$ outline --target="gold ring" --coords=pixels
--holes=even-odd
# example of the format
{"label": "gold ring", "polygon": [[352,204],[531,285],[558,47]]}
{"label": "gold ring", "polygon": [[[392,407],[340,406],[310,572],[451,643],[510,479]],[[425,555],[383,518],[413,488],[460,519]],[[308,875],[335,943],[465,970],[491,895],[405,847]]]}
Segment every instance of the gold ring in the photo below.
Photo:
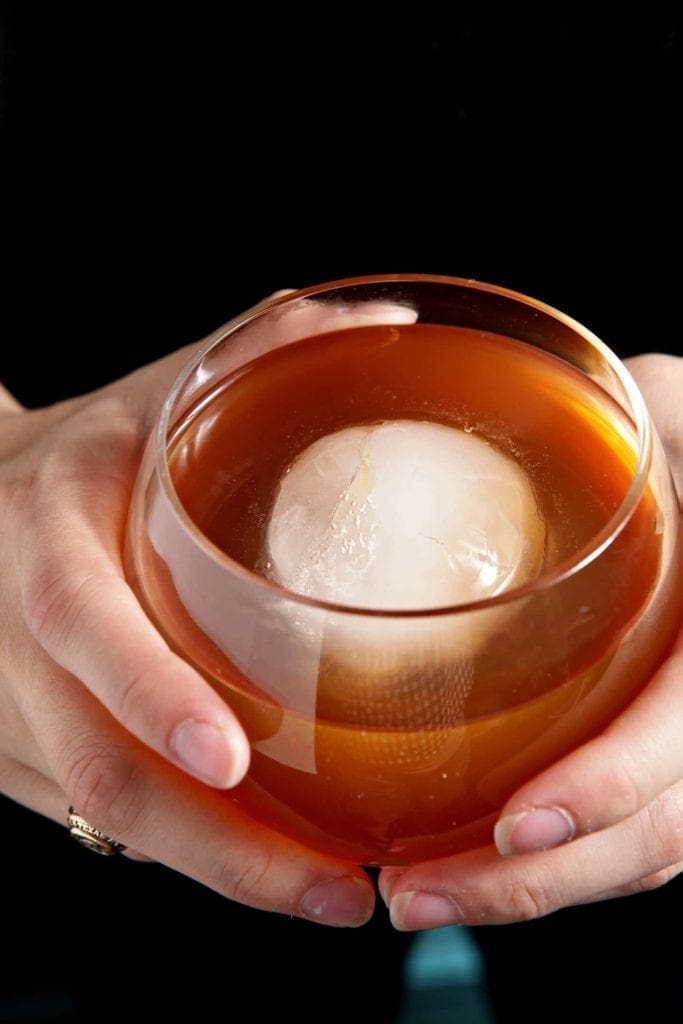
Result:
{"label": "gold ring", "polygon": [[76,812],[74,808],[70,806],[67,822],[70,834],[73,839],[93,852],[106,856],[114,856],[126,849],[125,845],[113,839],[91,825]]}

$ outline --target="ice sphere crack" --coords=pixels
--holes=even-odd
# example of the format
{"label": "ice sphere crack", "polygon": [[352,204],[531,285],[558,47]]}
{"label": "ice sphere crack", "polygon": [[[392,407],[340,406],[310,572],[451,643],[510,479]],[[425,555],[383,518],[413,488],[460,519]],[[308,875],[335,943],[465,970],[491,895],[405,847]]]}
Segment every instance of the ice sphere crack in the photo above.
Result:
{"label": "ice sphere crack", "polygon": [[269,576],[289,589],[311,597],[355,607],[401,610],[455,605],[484,599],[528,580],[541,566],[544,547],[544,527],[531,484],[519,463],[475,434],[433,422],[401,420],[348,427],[318,440],[298,456],[280,481],[267,530],[265,558],[270,564]]}
{"label": "ice sphere crack", "polygon": [[457,565],[455,557],[442,541],[435,537],[421,533],[421,536],[430,541],[431,541],[440,547],[452,572],[457,572]]}

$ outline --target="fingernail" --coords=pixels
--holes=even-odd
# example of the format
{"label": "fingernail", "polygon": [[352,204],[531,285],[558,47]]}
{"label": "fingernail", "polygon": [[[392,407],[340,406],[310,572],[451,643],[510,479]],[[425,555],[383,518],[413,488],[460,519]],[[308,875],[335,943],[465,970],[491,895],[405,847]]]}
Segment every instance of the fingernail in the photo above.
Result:
{"label": "fingernail", "polygon": [[464,913],[454,899],[449,896],[428,892],[403,892],[391,900],[390,911],[391,922],[396,929],[402,931],[431,929],[460,924],[465,920]]}
{"label": "fingernail", "polygon": [[381,873],[378,880],[378,886],[381,897],[388,908],[393,890],[398,880],[405,873],[405,869],[401,868],[384,868]]}
{"label": "fingernail", "polygon": [[300,905],[300,913],[308,919],[323,924],[341,927],[357,927],[365,923],[372,914],[374,906],[374,894],[369,884],[354,876],[344,876],[333,879],[322,881],[309,890],[304,896]]}
{"label": "fingernail", "polygon": [[392,302],[375,301],[355,303],[345,307],[341,306],[336,307],[336,317],[335,326],[341,329],[348,327],[354,327],[367,323],[385,325],[403,325],[415,323],[418,317],[418,313],[415,309]]}
{"label": "fingernail", "polygon": [[188,719],[180,724],[175,730],[171,738],[171,748],[177,758],[188,771],[214,787],[226,789],[234,786],[242,779],[248,766],[249,751],[245,744],[241,744],[237,741],[233,742],[223,730],[210,722]]}
{"label": "fingernail", "polygon": [[494,829],[494,839],[498,850],[502,856],[512,856],[518,854],[551,849],[571,840],[575,834],[575,824],[570,814],[561,807],[535,808],[505,817],[499,820]]}

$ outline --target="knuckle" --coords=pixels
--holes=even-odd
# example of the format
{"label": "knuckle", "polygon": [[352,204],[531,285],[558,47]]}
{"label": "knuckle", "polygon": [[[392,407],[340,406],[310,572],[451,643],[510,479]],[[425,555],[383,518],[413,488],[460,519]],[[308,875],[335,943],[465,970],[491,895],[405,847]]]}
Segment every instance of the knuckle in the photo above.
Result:
{"label": "knuckle", "polygon": [[137,769],[133,762],[121,752],[115,749],[105,749],[98,740],[82,739],[66,754],[63,774],[63,786],[73,805],[83,817],[99,827],[104,827],[115,836],[133,831],[143,810]]}
{"label": "knuckle", "polygon": [[118,467],[138,458],[145,438],[139,419],[134,413],[131,405],[127,400],[125,394],[106,391],[85,405],[74,418],[71,424],[75,444],[76,465],[94,472],[99,475],[103,466]]}
{"label": "knuckle", "polygon": [[560,905],[553,897],[547,886],[540,884],[538,879],[531,880],[523,877],[517,877],[508,881],[501,894],[510,920],[515,921],[532,921],[547,915],[556,909]]}
{"label": "knuckle", "polygon": [[151,688],[153,688],[155,673],[147,666],[134,672],[125,682],[117,694],[115,704],[112,711],[116,718],[123,724],[132,720],[135,716],[136,709],[148,702]]}
{"label": "knuckle", "polygon": [[629,362],[638,384],[644,392],[646,400],[651,403],[658,432],[667,449],[673,447],[679,454],[683,445],[681,438],[681,426],[683,414],[679,401],[669,402],[660,400],[667,392],[661,383],[665,381],[672,394],[677,395],[683,382],[683,360],[680,356],[657,353],[652,353],[636,357]]}
{"label": "knuckle", "polygon": [[605,758],[607,764],[611,765],[611,770],[601,787],[603,793],[609,793],[609,806],[614,809],[618,809],[619,816],[623,818],[630,817],[652,798],[646,791],[642,765],[637,763],[632,759],[628,750],[621,750],[618,758]]}
{"label": "knuckle", "polygon": [[271,869],[272,857],[267,851],[262,851],[257,855],[253,855],[238,862],[230,861],[221,863],[217,868],[212,887],[229,898],[237,902],[251,906],[264,906],[264,882]]}
{"label": "knuckle", "polygon": [[42,646],[55,648],[67,644],[77,631],[94,590],[99,584],[99,574],[87,571],[77,571],[49,564],[31,576],[24,593],[24,607],[27,625],[35,638]]}
{"label": "knuckle", "polygon": [[683,784],[679,784],[668,790],[646,808],[643,823],[643,845],[648,854],[655,855],[658,861],[666,865],[674,864],[683,859]]}

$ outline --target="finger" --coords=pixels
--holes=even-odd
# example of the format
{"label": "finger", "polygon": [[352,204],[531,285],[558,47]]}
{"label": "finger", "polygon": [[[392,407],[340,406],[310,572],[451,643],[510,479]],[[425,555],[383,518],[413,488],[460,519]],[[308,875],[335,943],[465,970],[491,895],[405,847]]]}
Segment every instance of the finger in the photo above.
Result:
{"label": "finger", "polygon": [[9,679],[0,672],[0,758],[15,760],[32,768],[44,775],[48,775],[49,771],[44,758],[15,702],[10,695],[11,684]]}
{"label": "finger", "polygon": [[4,386],[0,382],[0,413],[15,413],[23,411],[24,408]]}
{"label": "finger", "polygon": [[[16,570],[27,625],[42,648],[62,667],[80,679],[125,727],[158,752],[211,785],[228,788],[240,781],[249,766],[249,747],[242,730],[227,705],[196,671],[172,652],[146,616],[122,575],[120,547],[128,501],[117,462],[127,457],[115,450],[116,433],[105,425],[89,423],[88,459],[94,454],[92,466],[82,458],[76,467],[71,466],[68,449],[53,461],[46,458],[22,521],[16,556]],[[23,687],[40,686],[40,673],[31,676],[13,696],[20,707]],[[110,439],[106,472],[98,471],[98,455]]]}
{"label": "finger", "polygon": [[[123,404],[125,408],[134,412],[138,425],[138,443],[135,457],[139,459],[140,449],[152,429],[171,386],[186,366],[233,329],[255,317],[267,307],[294,293],[293,289],[280,289],[222,326],[201,341],[186,346],[71,404],[86,409],[96,399],[101,403]],[[384,301],[362,302],[351,304],[334,304],[317,302],[313,296],[282,307],[281,315],[264,323],[257,317],[248,326],[242,338],[250,360],[279,347],[319,333],[381,323],[389,325],[412,324],[417,318],[417,311],[410,307]]]}
{"label": "finger", "polygon": [[[264,320],[257,318],[244,329],[242,338],[251,359],[280,347],[318,334],[375,325],[386,326],[412,324],[417,320],[418,312],[412,306],[384,300],[349,302],[319,300],[315,295],[295,297],[293,301],[286,303],[273,315]],[[214,337],[218,337],[226,328],[222,328]]]}
{"label": "finger", "polygon": [[83,682],[119,722],[143,742],[201,780],[220,788],[228,788],[240,782],[249,766],[249,744],[232,711],[195,670],[173,653],[146,617],[131,590],[110,563],[88,528],[73,529],[48,560],[25,567],[24,608],[32,633],[54,661]]}
{"label": "finger", "polygon": [[[15,760],[0,756],[0,793],[25,807],[66,827],[69,803],[61,788],[41,773]],[[123,853],[127,858],[142,862],[151,862],[151,858],[127,847]]]}
{"label": "finger", "polygon": [[[206,339],[195,357],[200,360],[203,353],[231,330],[241,325],[242,329],[236,345],[214,350],[213,370],[217,373],[220,358],[220,372],[225,376],[259,356],[314,335],[376,325],[389,326],[415,323],[419,312],[410,305],[378,300],[353,302],[327,299],[321,302],[315,295],[296,294],[287,302],[279,302],[291,293],[278,293],[224,325]],[[267,316],[255,315],[271,305],[273,307]]]}
{"label": "finger", "polygon": [[398,929],[407,930],[436,927],[455,923],[495,924],[534,919],[566,906],[589,901],[607,893],[631,890],[643,879],[660,872],[683,859],[683,831],[680,826],[683,810],[683,783],[679,783],[635,816],[605,831],[584,837],[575,843],[552,851],[536,853],[512,860],[500,858],[494,848],[428,863],[410,869],[388,883],[391,919]]}
{"label": "finger", "polygon": [[52,771],[73,806],[87,821],[112,837],[234,899],[264,909],[292,914],[325,924],[356,926],[365,922],[371,913],[375,897],[369,880],[357,866],[310,851],[267,830],[242,814],[233,800],[192,780],[139,744],[116,723],[74,679],[64,676],[59,685],[59,701],[54,701],[54,685],[27,694],[28,714],[41,736]]}
{"label": "finger", "polygon": [[640,697],[600,736],[558,762],[517,791],[505,806],[495,829],[495,841],[500,853],[505,856],[552,848],[577,836],[608,827],[634,814],[683,777],[683,744],[679,741],[683,730],[683,704],[680,699],[683,676],[683,632],[671,656],[660,669]]}
{"label": "finger", "polygon": [[63,791],[52,781],[39,772],[7,756],[0,756],[0,793],[30,809],[61,824],[66,821],[67,807]]}
{"label": "finger", "polygon": [[144,365],[110,384],[84,395],[69,399],[47,409],[40,409],[42,418],[51,411],[56,422],[76,410],[86,410],[94,404],[101,408],[120,406],[133,413],[138,424],[138,456],[159,414],[162,404],[175,380],[183,369],[198,352],[242,321],[271,303],[291,293],[293,289],[281,289],[273,293],[213,332],[206,338],[192,342],[159,359]]}
{"label": "finger", "polygon": [[622,886],[598,893],[584,900],[577,901],[577,905],[585,905],[642,893],[652,891],[662,887],[683,872],[683,860]]}
{"label": "finger", "polygon": [[141,368],[102,389],[98,394],[104,396],[125,394],[125,402],[134,409],[141,422],[145,434],[149,433],[160,410],[162,404],[172,384],[189,361],[199,352],[236,326],[273,302],[292,293],[293,289],[280,289],[265,298],[252,307],[221,326],[205,338],[187,345],[172,353]]}
{"label": "finger", "polygon": [[658,433],[664,445],[677,487],[679,498],[683,504],[683,403],[680,398],[683,393],[683,357],[659,354],[647,354],[626,360],[626,364],[643,395]]}

